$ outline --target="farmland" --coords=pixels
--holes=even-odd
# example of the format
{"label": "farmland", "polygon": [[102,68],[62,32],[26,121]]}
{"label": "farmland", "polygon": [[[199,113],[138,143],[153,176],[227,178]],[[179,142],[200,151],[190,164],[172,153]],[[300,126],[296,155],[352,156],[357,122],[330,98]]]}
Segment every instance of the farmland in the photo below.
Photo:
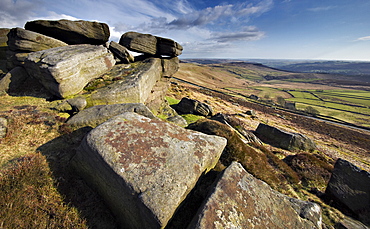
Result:
{"label": "farmland", "polygon": [[[286,102],[295,103],[295,106],[298,111],[305,111],[309,107],[317,111],[320,116],[333,120],[369,128],[370,126],[370,84],[365,81],[355,81],[353,77],[349,76],[330,74],[289,72],[254,63],[238,62],[226,62],[222,63],[212,63],[204,64],[182,63],[180,70],[176,77],[187,80],[205,87],[218,90],[238,97],[242,97],[248,100],[252,94],[259,99],[253,102],[256,102],[278,107],[282,104],[278,102],[278,98],[283,98]],[[183,74],[189,67],[197,75],[196,78],[190,78]],[[362,76],[361,79],[368,79],[370,77]]]}

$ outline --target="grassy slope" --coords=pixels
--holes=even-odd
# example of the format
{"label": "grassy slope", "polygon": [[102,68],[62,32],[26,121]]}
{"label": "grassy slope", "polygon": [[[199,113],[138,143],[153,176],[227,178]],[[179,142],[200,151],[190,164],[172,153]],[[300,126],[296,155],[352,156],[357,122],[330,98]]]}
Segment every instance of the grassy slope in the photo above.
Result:
{"label": "grassy slope", "polygon": [[[320,114],[333,117],[354,124],[370,127],[370,96],[368,92],[370,88],[367,84],[359,85],[359,82],[350,82],[346,81],[347,85],[340,85],[343,81],[336,81],[337,75],[305,73],[294,73],[282,71],[264,66],[247,63],[230,63],[206,65],[198,65],[186,63],[182,63],[179,72],[174,76],[195,83],[199,85],[236,95],[243,95],[247,97],[253,94],[265,99],[276,101],[278,97],[282,97],[286,99],[297,103],[297,108],[303,110],[308,106],[312,106],[320,112]],[[298,91],[289,93],[284,90],[296,90]]]}

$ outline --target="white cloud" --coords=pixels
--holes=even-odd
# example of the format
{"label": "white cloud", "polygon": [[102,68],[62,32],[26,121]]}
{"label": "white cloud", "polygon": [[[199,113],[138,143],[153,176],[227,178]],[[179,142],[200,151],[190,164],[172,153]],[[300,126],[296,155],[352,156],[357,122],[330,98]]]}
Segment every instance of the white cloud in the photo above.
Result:
{"label": "white cloud", "polygon": [[319,12],[331,10],[336,8],[336,6],[323,6],[321,7],[317,7],[306,9],[309,11],[315,12]]}
{"label": "white cloud", "polygon": [[361,37],[355,40],[356,41],[366,41],[370,40],[370,36],[364,36],[366,37]]}

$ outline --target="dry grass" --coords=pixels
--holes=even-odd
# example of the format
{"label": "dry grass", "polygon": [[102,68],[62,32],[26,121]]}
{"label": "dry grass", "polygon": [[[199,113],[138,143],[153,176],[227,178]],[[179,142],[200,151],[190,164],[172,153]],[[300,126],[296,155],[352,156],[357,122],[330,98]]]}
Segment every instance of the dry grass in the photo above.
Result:
{"label": "dry grass", "polygon": [[0,228],[116,228],[116,221],[97,193],[88,187],[86,183],[73,171],[69,167],[69,161],[74,154],[80,140],[88,130],[84,129],[73,131],[69,126],[64,124],[65,119],[60,117],[57,113],[49,109],[50,104],[44,99],[32,97],[22,97],[0,96],[0,117],[5,117],[8,121],[8,130],[5,138],[0,140]]}
{"label": "dry grass", "polygon": [[85,220],[81,219],[76,208],[71,207],[64,203],[62,198],[56,188],[47,162],[44,156],[39,153],[31,153],[26,156],[13,161],[8,167],[0,172],[0,209],[0,228],[87,228]]}

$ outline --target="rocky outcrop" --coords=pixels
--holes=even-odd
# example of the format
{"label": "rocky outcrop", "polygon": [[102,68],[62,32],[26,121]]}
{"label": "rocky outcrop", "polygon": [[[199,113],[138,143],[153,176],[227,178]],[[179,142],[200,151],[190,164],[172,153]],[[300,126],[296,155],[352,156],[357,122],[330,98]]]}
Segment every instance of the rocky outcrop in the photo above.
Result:
{"label": "rocky outcrop", "polygon": [[354,213],[359,220],[366,224],[370,226],[370,173],[364,170],[359,169],[359,168],[347,161],[342,159],[338,159],[334,166],[334,169],[326,190],[326,194],[338,204],[344,206]]}
{"label": "rocky outcrop", "polygon": [[109,28],[107,24],[98,22],[85,21],[79,20],[81,21],[60,20],[56,21],[44,20],[38,20],[34,21],[30,21],[25,24],[25,29],[36,32],[55,38],[64,42],[70,45],[79,44],[84,44],[101,45],[107,42],[110,36]]}
{"label": "rocky outcrop", "polygon": [[152,113],[144,104],[138,103],[126,103],[124,104],[100,105],[94,106],[84,110],[80,112],[67,121],[68,124],[75,126],[90,126],[95,127],[113,117],[120,114],[127,112],[133,112],[152,119],[156,117]]}
{"label": "rocky outcrop", "polygon": [[73,159],[74,167],[97,189],[119,219],[123,228],[164,228],[178,207],[194,186],[202,173],[209,170],[215,166],[226,143],[225,139],[220,137],[207,135],[197,132],[190,131],[169,123],[144,117],[135,113],[124,113],[113,118],[95,128],[86,136]]}
{"label": "rocky outcrop", "polygon": [[[161,60],[157,58],[149,58],[140,63],[128,76],[124,70],[123,72],[124,65],[117,65],[108,72],[106,74],[108,78],[109,75],[119,79],[120,79],[105,87],[98,89],[94,90],[88,97],[88,103],[92,105],[112,104],[125,103],[145,103],[150,94],[153,87],[157,81],[161,79],[162,73]],[[106,76],[102,76],[103,78]]]}
{"label": "rocky outcrop", "polygon": [[91,80],[110,70],[114,66],[115,62],[113,55],[103,46],[85,45],[68,45],[70,46],[59,47],[42,51],[34,52],[29,54],[25,62],[25,68],[30,75],[39,80],[39,82],[53,94],[61,98],[76,94],[82,90]]}
{"label": "rocky outcrop", "polygon": [[250,174],[237,162],[233,162],[222,174],[220,178],[188,228],[202,228],[206,229],[211,228],[282,228],[321,228],[322,224],[321,219],[321,209],[317,204],[296,200],[283,195],[273,190],[265,183],[255,178]]}
{"label": "rocky outcrop", "polygon": [[115,56],[116,57],[121,61],[123,62],[121,63],[126,63],[126,64],[134,62],[134,56],[123,46],[117,43],[118,42],[111,41],[109,44],[109,48]]}
{"label": "rocky outcrop", "polygon": [[211,106],[205,103],[203,103],[197,100],[184,97],[181,100],[178,104],[174,106],[174,108],[178,113],[183,114],[193,114],[205,116],[205,117],[214,115],[213,114],[213,110]]}
{"label": "rocky outcrop", "polygon": [[181,45],[171,39],[154,36],[150,34],[145,34],[134,32],[127,32],[121,36],[119,43],[124,46],[133,51],[150,55],[163,56],[175,57],[181,55],[183,48]]}
{"label": "rocky outcrop", "polygon": [[61,41],[51,37],[46,36],[42,34],[34,32],[20,28],[12,28],[8,35],[8,46],[11,51],[20,52],[34,52],[62,46],[67,46],[67,44]]}
{"label": "rocky outcrop", "polygon": [[260,123],[255,132],[261,140],[286,150],[295,150],[312,151],[316,149],[315,143],[309,138],[304,135],[297,133],[292,133],[261,123]]}

